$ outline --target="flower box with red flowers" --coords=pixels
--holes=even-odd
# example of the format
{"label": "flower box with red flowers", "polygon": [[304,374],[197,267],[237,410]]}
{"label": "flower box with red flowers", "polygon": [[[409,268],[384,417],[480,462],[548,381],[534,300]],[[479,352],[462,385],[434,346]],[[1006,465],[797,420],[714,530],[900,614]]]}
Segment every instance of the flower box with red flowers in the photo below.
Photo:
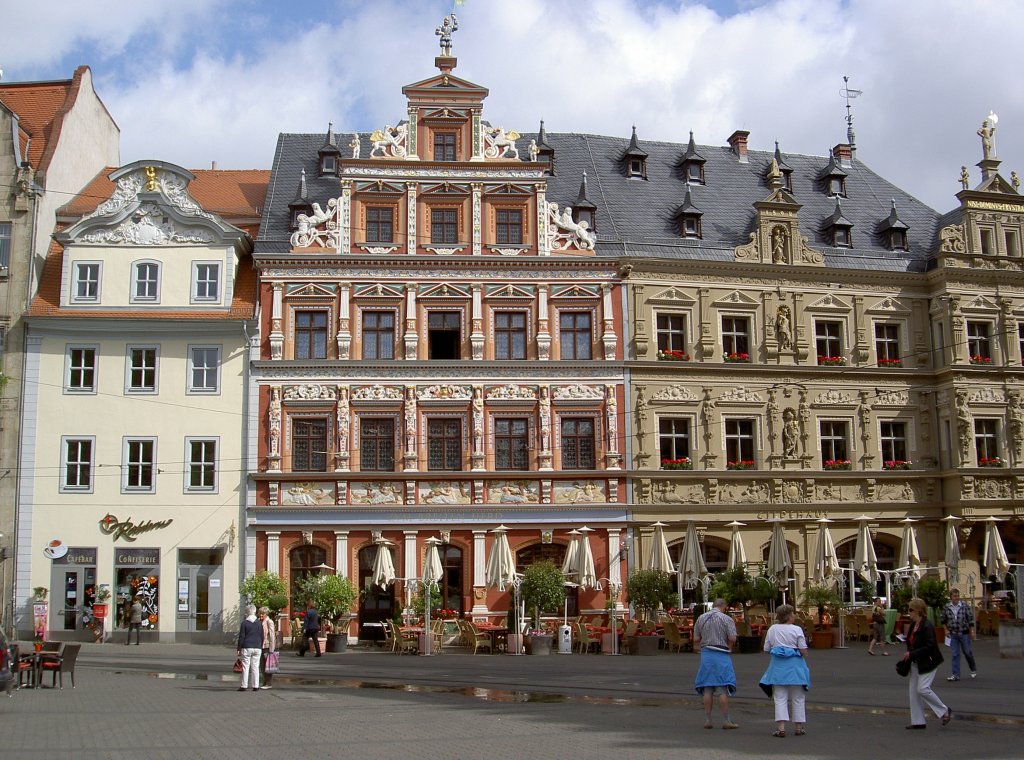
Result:
{"label": "flower box with red flowers", "polygon": [[687,457],[674,459],[661,459],[661,469],[666,470],[692,470],[692,460]]}
{"label": "flower box with red flowers", "polygon": [[690,361],[690,356],[686,352],[673,350],[659,350],[657,354],[657,359],[660,361]]}
{"label": "flower box with red flowers", "polygon": [[888,460],[883,462],[883,470],[908,470],[912,467],[912,462],[908,460]]}
{"label": "flower box with red flowers", "polygon": [[742,460],[738,461],[727,461],[727,470],[745,470],[754,469],[756,465],[755,460]]}
{"label": "flower box with red flowers", "polygon": [[823,464],[823,470],[850,470],[852,466],[851,460],[825,460]]}
{"label": "flower box with red flowers", "polygon": [[842,366],[846,365],[846,359],[843,357],[818,355],[817,360],[819,366]]}
{"label": "flower box with red flowers", "polygon": [[992,457],[988,458],[979,458],[978,463],[979,467],[1001,467],[1005,466],[1005,460],[1000,457]]}
{"label": "flower box with red flowers", "polygon": [[902,359],[898,358],[882,358],[878,360],[878,367],[894,368],[892,367],[898,368],[903,366]]}
{"label": "flower box with red flowers", "polygon": [[434,619],[448,620],[457,618],[459,613],[456,609],[440,608],[432,610],[431,614]]}
{"label": "flower box with red flowers", "polygon": [[745,352],[743,353],[729,353],[725,354],[724,361],[732,363],[750,362],[750,354]]}
{"label": "flower box with red flowers", "polygon": [[970,357],[970,364],[975,365],[986,366],[990,366],[994,363],[992,357],[977,355]]}

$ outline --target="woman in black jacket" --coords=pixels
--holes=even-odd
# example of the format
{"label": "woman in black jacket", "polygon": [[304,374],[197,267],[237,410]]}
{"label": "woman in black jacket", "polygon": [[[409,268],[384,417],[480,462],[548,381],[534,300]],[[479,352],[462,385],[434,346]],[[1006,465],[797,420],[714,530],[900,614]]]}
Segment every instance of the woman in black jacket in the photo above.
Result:
{"label": "woman in black jacket", "polygon": [[909,611],[911,622],[906,635],[907,652],[902,659],[910,662],[909,685],[909,697],[911,713],[911,724],[907,725],[906,729],[926,729],[925,706],[930,707],[944,727],[952,718],[952,713],[933,690],[932,685],[936,670],[943,661],[936,639],[934,626],[927,619],[925,602],[919,598],[913,598],[909,603]]}

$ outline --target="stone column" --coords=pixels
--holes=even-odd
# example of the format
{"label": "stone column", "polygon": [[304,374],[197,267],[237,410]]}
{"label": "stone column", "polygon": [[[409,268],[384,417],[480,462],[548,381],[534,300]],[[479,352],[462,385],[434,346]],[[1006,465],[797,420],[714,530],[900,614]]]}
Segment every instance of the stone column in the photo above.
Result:
{"label": "stone column", "polygon": [[267,531],[265,534],[267,541],[267,555],[266,568],[268,572],[280,575],[281,568],[280,557],[280,531]]}
{"label": "stone column", "polygon": [[539,360],[550,360],[550,350],[552,339],[550,331],[549,318],[549,304],[548,300],[550,291],[548,285],[544,284],[538,286],[538,323],[537,346],[537,354]]}
{"label": "stone column", "polygon": [[616,359],[617,337],[614,328],[612,294],[612,289],[610,284],[605,283],[601,285],[602,293],[602,308],[603,314],[602,341],[604,349],[604,359],[607,361],[612,361]]}
{"label": "stone column", "polygon": [[470,614],[486,614],[488,610],[486,602],[486,530],[473,530],[474,543],[473,550],[473,604]]}
{"label": "stone column", "polygon": [[417,328],[418,326],[416,292],[417,287],[415,283],[410,283],[406,285],[406,306],[404,339],[405,355],[405,360],[413,360],[417,359],[418,346],[418,337]]}
{"label": "stone column", "polygon": [[348,531],[335,531],[335,553],[336,575],[348,578],[350,577],[349,568],[348,545]]}
{"label": "stone column", "polygon": [[351,337],[350,298],[351,287],[349,283],[342,283],[340,287],[339,314],[338,332],[336,337],[338,360],[350,360]]}
{"label": "stone column", "polygon": [[470,336],[471,342],[472,358],[475,360],[482,360],[484,356],[485,335],[483,331],[482,292],[482,285],[475,283],[472,287],[472,310],[471,323],[472,327]]}

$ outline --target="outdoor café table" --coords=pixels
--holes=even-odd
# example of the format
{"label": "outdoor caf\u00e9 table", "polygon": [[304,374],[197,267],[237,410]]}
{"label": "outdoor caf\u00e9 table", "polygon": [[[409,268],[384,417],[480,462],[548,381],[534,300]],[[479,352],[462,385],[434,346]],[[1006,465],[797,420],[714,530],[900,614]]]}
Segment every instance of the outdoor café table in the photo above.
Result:
{"label": "outdoor caf\u00e9 table", "polygon": [[41,687],[42,675],[41,665],[44,654],[53,654],[53,652],[49,653],[30,651],[23,654],[19,654],[19,662],[29,663],[30,667],[30,678],[31,688],[35,689]]}
{"label": "outdoor caf\u00e9 table", "polygon": [[504,650],[507,643],[508,628],[504,626],[499,626],[487,623],[480,623],[476,625],[480,633],[486,634],[490,637],[491,643],[491,653],[497,653],[499,646]]}

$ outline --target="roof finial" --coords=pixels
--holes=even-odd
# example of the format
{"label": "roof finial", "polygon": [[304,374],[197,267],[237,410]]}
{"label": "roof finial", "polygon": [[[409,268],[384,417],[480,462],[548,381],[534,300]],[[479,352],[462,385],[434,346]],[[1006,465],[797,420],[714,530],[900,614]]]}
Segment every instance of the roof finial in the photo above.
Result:
{"label": "roof finial", "polygon": [[851,158],[855,158],[856,149],[855,140],[855,133],[853,127],[853,118],[850,100],[862,95],[864,91],[848,88],[849,76],[843,76],[844,87],[840,94],[844,96],[846,100],[846,108],[847,112],[846,121],[848,126],[847,131],[847,137],[851,150]]}
{"label": "roof finial", "polygon": [[453,11],[449,16],[445,16],[440,26],[436,28],[435,35],[440,37],[439,42],[442,56],[450,57],[452,54],[452,35],[459,29],[456,15]]}

